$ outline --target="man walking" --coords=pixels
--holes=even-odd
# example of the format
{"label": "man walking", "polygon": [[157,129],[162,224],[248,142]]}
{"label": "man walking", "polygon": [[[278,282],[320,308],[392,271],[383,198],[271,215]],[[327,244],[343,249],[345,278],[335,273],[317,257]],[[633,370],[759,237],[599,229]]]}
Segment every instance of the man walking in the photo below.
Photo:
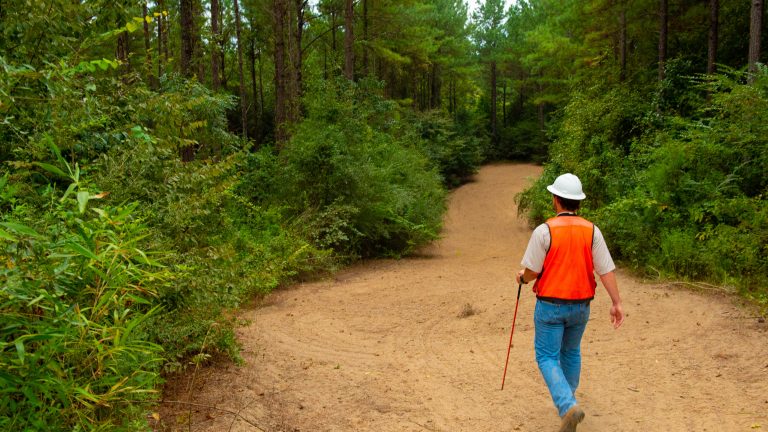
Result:
{"label": "man walking", "polygon": [[620,297],[614,272],[615,267],[600,230],[590,222],[576,215],[581,200],[586,199],[580,180],[574,174],[562,174],[547,189],[553,195],[553,205],[557,215],[535,229],[521,263],[524,267],[517,275],[517,282],[523,284],[535,280],[533,291],[537,297],[534,315],[536,360],[562,421],[560,432],[573,432],[585,416],[584,412],[577,404],[575,393],[579,383],[581,364],[580,342],[589,318],[590,302],[594,298],[596,285],[594,271],[598,274],[612,301],[610,316],[614,328],[619,328],[624,319]]}

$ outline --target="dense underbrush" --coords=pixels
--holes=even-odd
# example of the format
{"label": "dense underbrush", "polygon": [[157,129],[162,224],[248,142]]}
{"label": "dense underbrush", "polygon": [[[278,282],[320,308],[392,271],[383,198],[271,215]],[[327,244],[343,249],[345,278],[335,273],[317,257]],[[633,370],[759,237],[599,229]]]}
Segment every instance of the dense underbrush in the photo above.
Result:
{"label": "dense underbrush", "polygon": [[608,89],[597,87],[578,94],[565,109],[543,176],[529,189],[517,198],[532,223],[541,223],[551,212],[550,199],[544,187],[560,173],[571,172],[581,177],[587,197],[583,214],[595,221],[605,233],[614,256],[651,275],[706,281],[736,288],[745,296],[763,305],[768,305],[768,182],[764,174],[768,171],[768,74],[763,71],[752,84],[745,84],[742,74],[732,73],[711,77],[695,77],[676,84],[676,93],[665,98],[663,107],[638,93],[619,87]]}
{"label": "dense underbrush", "polygon": [[158,91],[148,89],[137,77],[116,78],[109,73],[85,73],[62,62],[43,71],[0,64],[0,95],[22,96],[3,108],[6,122],[0,132],[0,308],[0,430],[134,430],[142,427],[164,371],[177,371],[223,353],[238,361],[235,309],[243,302],[303,276],[326,272],[359,257],[401,256],[439,235],[447,185],[455,185],[475,171],[483,153],[480,141],[461,138],[452,122],[438,114],[410,114],[380,96],[380,83],[328,83],[311,88],[305,100],[306,119],[292,128],[292,139],[279,148],[267,144],[257,150],[227,130],[226,115],[236,102],[191,81],[165,76]]}

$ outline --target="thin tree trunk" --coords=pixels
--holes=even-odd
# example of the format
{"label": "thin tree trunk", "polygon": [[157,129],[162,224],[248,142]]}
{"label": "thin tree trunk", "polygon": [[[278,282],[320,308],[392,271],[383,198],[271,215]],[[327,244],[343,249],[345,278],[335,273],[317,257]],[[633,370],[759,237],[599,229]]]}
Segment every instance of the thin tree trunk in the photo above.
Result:
{"label": "thin tree trunk", "polygon": [[712,74],[716,73],[717,50],[718,44],[719,0],[710,0],[709,3],[710,10],[708,48],[707,74]]}
{"label": "thin tree trunk", "polygon": [[658,78],[661,82],[665,77],[665,66],[667,55],[668,24],[668,0],[660,0],[659,18],[660,18],[659,24],[660,28],[658,51]]}
{"label": "thin tree trunk", "polygon": [[286,52],[285,37],[287,22],[287,16],[288,12],[286,0],[273,0],[274,33],[275,43],[275,78],[275,136],[278,147],[281,147],[288,139],[287,122],[288,118],[287,111],[287,88],[286,83],[287,79],[286,66]]}
{"label": "thin tree trunk", "polygon": [[[537,106],[538,121],[541,144],[543,145],[546,141],[545,118],[545,106],[543,102],[540,102]],[[538,83],[538,89],[539,93],[543,93],[543,87],[541,83]]]}
{"label": "thin tree trunk", "polygon": [[163,21],[162,41],[164,60],[164,64],[167,66],[169,62],[169,46],[168,39],[170,32],[170,22],[167,11],[164,6],[164,0],[158,0],[162,10],[160,19]]}
{"label": "thin tree trunk", "polygon": [[754,76],[757,72],[757,64],[760,60],[761,42],[762,27],[763,5],[763,0],[752,0],[750,27],[750,38],[748,59],[749,63],[749,74],[750,72],[749,83],[754,82]]}
{"label": "thin tree trunk", "polygon": [[219,27],[219,17],[221,13],[219,5],[219,0],[211,0],[211,19],[210,17],[212,37],[211,50],[211,77],[212,89],[216,92],[220,87],[219,64],[219,40],[221,37]]}
{"label": "thin tree trunk", "polygon": [[238,0],[234,0],[235,23],[238,59],[239,81],[239,85],[241,105],[242,134],[243,138],[247,138],[247,105],[243,67],[243,52],[241,36],[241,29],[240,14]]}
{"label": "thin tree trunk", "polygon": [[332,52],[334,55],[337,49],[336,36],[336,12],[332,10],[331,14],[332,32]]}
{"label": "thin tree trunk", "polygon": [[490,115],[491,128],[492,138],[492,142],[496,143],[498,138],[497,129],[497,83],[497,65],[495,61],[490,62],[490,74],[491,72],[490,81],[491,92]]}
{"label": "thin tree trunk", "polygon": [[117,41],[117,46],[116,57],[120,62],[120,68],[121,74],[125,74],[130,71],[129,54],[129,43],[130,45],[129,33],[126,31],[119,34]]}
{"label": "thin tree trunk", "polygon": [[260,119],[263,115],[264,105],[264,98],[263,75],[262,63],[263,64],[261,57],[261,49],[257,53],[259,68],[259,109],[258,114]]}
{"label": "thin tree trunk", "polygon": [[502,103],[502,126],[505,127],[507,126],[506,103],[507,89],[507,86],[506,79],[503,84]]}
{"label": "thin tree trunk", "polygon": [[518,100],[518,111],[519,115],[522,115],[524,108],[524,104],[525,76],[525,72],[521,69],[519,74],[520,80]]}
{"label": "thin tree trunk", "polygon": [[194,15],[195,19],[194,24],[194,35],[195,39],[194,42],[195,49],[193,57],[193,63],[196,67],[197,71],[196,74],[199,82],[203,84],[207,70],[204,59],[204,49],[201,37],[201,29],[199,19],[203,14],[203,7],[200,0],[195,0],[194,5]]}
{"label": "thin tree trunk", "polygon": [[294,39],[293,43],[292,58],[293,62],[292,75],[291,114],[291,121],[297,121],[300,116],[300,100],[303,93],[303,54],[302,50],[303,38],[303,32],[305,21],[304,15],[307,4],[307,0],[295,0],[296,18],[296,26],[293,35]]}
{"label": "thin tree trunk", "polygon": [[[256,101],[258,93],[256,70],[255,66],[256,62],[255,42],[253,36],[250,39],[250,47],[249,51],[250,57],[250,70],[252,90],[252,100]],[[256,133],[253,137],[258,136],[259,132],[261,116],[261,108],[260,105],[257,109],[256,124],[255,131],[256,129]]]}
{"label": "thin tree trunk", "polygon": [[[164,29],[162,12],[163,10],[163,2],[158,0],[158,4],[161,14],[157,18],[157,45],[158,67],[158,81],[163,74],[163,68],[164,62],[162,58],[163,42],[163,33]],[[167,62],[167,56],[166,59]]]}
{"label": "thin tree trunk", "polygon": [[624,4],[622,4],[620,14],[620,23],[619,46],[620,79],[622,82],[626,80],[627,70],[627,34],[626,11]]}
{"label": "thin tree trunk", "polygon": [[354,80],[354,55],[353,46],[354,44],[353,29],[354,5],[353,0],[345,0],[345,38],[344,42],[345,56],[345,61],[344,76],[349,80]]}
{"label": "thin tree trunk", "polygon": [[152,65],[151,44],[150,37],[149,24],[147,20],[148,12],[147,3],[142,3],[143,23],[144,38],[145,48],[145,57],[146,71],[148,75],[148,80],[150,87],[155,88],[155,80],[152,74],[153,70]]}
{"label": "thin tree trunk", "polygon": [[437,63],[433,63],[432,68],[431,85],[431,105],[430,103],[432,109],[439,109],[441,106],[441,86],[440,73],[439,67]]}
{"label": "thin tree trunk", "polygon": [[453,105],[454,113],[458,113],[457,94],[457,84],[454,77],[453,86],[453,96],[452,94],[453,101]]}
{"label": "thin tree trunk", "polygon": [[[364,44],[368,42],[368,0],[362,0],[363,12],[363,38]],[[369,67],[368,51],[367,47],[363,44],[363,74],[366,76],[370,74]]]}
{"label": "thin tree trunk", "polygon": [[192,0],[180,0],[180,7],[181,42],[181,70],[183,76],[190,77],[193,73],[193,58],[196,50],[194,40],[194,6]]}
{"label": "thin tree trunk", "polygon": [[224,6],[226,2],[224,4],[220,3],[219,23],[220,35],[221,35],[218,42],[219,44],[219,59],[220,63],[219,72],[221,86],[226,88],[227,84],[226,71],[226,41],[225,43],[226,36],[223,32],[224,28],[224,21],[223,21],[225,13]]}
{"label": "thin tree trunk", "polygon": [[324,80],[328,80],[328,60],[327,45],[323,45],[323,78]]}

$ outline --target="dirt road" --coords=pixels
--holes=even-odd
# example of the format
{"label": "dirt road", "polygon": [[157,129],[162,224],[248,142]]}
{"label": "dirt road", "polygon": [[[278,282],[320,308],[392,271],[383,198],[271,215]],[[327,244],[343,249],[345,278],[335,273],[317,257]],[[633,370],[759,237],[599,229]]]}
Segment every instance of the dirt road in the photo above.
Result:
{"label": "dirt road", "polygon": [[[496,165],[483,168],[474,181],[452,193],[442,239],[410,259],[366,262],[335,275],[333,280],[304,284],[273,293],[264,306],[241,313],[251,323],[238,332],[244,346],[245,365],[213,367],[197,373],[193,394],[192,431],[257,431],[255,427],[229,413],[201,406],[208,405],[232,411],[267,431],[556,431],[560,423],[534,361],[532,313],[536,298],[524,288],[504,392],[500,387],[517,287],[513,280],[531,231],[517,216],[513,198],[541,169],[526,165]],[[727,298],[644,283],[619,272],[619,284],[627,317],[623,327],[615,332],[609,323],[609,299],[601,286],[592,307],[592,316],[584,337],[582,383],[576,395],[588,415],[578,431],[743,431],[768,430],[768,327]],[[162,413],[167,430],[187,430],[185,410]],[[187,400],[187,391],[170,391],[165,397]],[[188,383],[175,383],[180,390]]]}

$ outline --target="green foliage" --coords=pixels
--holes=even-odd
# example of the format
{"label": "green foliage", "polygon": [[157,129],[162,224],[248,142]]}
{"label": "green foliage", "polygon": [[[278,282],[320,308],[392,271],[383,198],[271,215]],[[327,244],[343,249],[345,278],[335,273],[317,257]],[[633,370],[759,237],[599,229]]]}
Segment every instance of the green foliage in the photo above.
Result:
{"label": "green foliage", "polygon": [[[266,203],[274,206],[284,205],[290,217],[297,218],[297,227],[303,227],[303,236],[312,239],[317,247],[331,247],[339,253],[364,256],[405,253],[437,236],[441,223],[445,192],[440,183],[439,176],[422,152],[422,144],[410,126],[398,119],[400,114],[393,103],[371,93],[377,84],[365,81],[358,86],[340,82],[338,86],[327,85],[318,89],[308,100],[308,118],[297,126],[292,138],[274,162],[267,156],[259,157],[269,173],[275,173],[273,193],[263,191],[264,184],[243,184],[244,196],[270,196]],[[272,163],[280,164],[280,171],[269,167]]]}
{"label": "green foliage", "polygon": [[149,321],[160,312],[157,297],[172,281],[174,275],[163,265],[164,255],[142,249],[150,230],[136,216],[136,205],[92,207],[91,201],[98,198],[76,181],[65,194],[49,188],[44,194],[50,209],[41,219],[31,208],[20,205],[3,218],[0,260],[4,263],[0,269],[1,339],[0,352],[0,427],[5,430],[135,430],[142,411],[154,398],[159,366],[163,360],[161,347],[147,340]]}
{"label": "green foliage", "polygon": [[469,134],[465,134],[460,131],[460,126],[456,124],[450,119],[435,111],[413,113],[404,120],[414,124],[420,137],[421,145],[428,158],[436,165],[445,185],[449,187],[455,187],[465,182],[471,175],[475,174],[485,155],[484,144],[482,140]]}
{"label": "green foliage", "polygon": [[597,96],[576,95],[567,108],[544,175],[534,186],[519,197],[521,211],[526,211],[533,222],[544,220],[551,205],[544,187],[560,173],[571,172],[581,177],[587,196],[585,214],[594,219],[605,233],[616,256],[649,271],[739,286],[745,295],[765,304],[768,299],[765,289],[768,272],[768,213],[765,198],[768,187],[764,174],[768,169],[768,129],[768,74],[763,72],[752,85],[743,85],[740,74],[694,78],[687,85],[692,95],[682,95],[675,99],[687,101],[698,98],[707,90],[711,101],[689,117],[658,117],[657,108],[619,89]]}

